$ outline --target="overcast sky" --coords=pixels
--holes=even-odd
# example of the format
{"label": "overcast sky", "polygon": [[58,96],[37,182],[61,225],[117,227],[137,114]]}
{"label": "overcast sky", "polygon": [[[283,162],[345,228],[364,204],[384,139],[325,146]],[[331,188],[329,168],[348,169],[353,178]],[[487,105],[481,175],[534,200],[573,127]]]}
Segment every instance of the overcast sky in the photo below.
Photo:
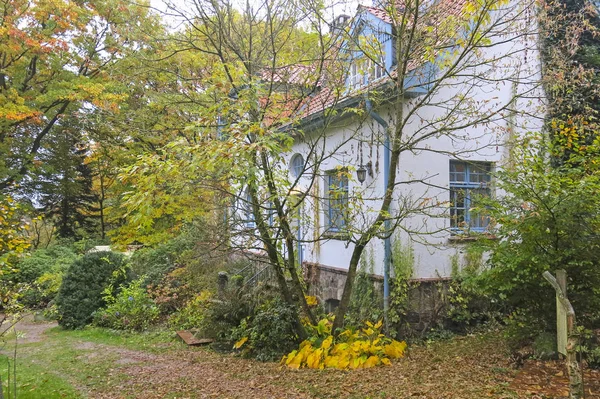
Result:
{"label": "overcast sky", "polygon": [[[364,0],[360,1],[356,0],[325,0],[330,6],[327,13],[329,21],[333,20],[335,16],[345,14],[353,16],[356,11],[358,4],[371,5],[372,0]],[[153,8],[161,12],[164,18],[175,30],[180,23],[174,16],[163,15],[167,8],[165,0],[150,0],[150,3]],[[167,0],[175,4],[185,10],[185,2],[190,0]]]}

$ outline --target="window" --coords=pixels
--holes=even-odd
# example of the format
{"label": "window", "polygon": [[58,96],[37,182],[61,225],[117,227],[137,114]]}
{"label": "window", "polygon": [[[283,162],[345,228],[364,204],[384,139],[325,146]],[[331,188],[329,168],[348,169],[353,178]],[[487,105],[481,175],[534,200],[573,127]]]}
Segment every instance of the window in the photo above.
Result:
{"label": "window", "polygon": [[450,163],[450,226],[453,231],[466,230],[484,232],[488,225],[489,219],[486,215],[478,213],[472,210],[478,197],[484,196],[489,197],[491,193],[490,185],[492,164],[485,162],[464,162],[451,160]]}
{"label": "window", "polygon": [[362,86],[363,82],[363,77],[359,65],[358,61],[356,60],[351,63],[348,79],[348,86],[350,90],[358,89]]}
{"label": "window", "polygon": [[383,54],[381,54],[376,62],[369,58],[364,57],[353,60],[350,66],[348,78],[348,86],[350,90],[358,89],[369,83],[381,78],[384,77],[386,72],[385,67],[385,59]]}
{"label": "window", "polygon": [[290,166],[290,170],[292,177],[296,178],[300,177],[304,169],[305,163],[304,165],[304,160],[301,154],[295,154],[291,159]]}
{"label": "window", "polygon": [[326,172],[326,180],[325,205],[324,209],[325,213],[325,225],[326,231],[335,233],[342,232],[345,226],[348,215],[348,177],[342,169]]}
{"label": "window", "polygon": [[374,61],[369,59],[368,63],[369,69],[368,68],[369,74],[369,81],[371,82],[384,77],[385,73],[385,61],[383,55],[380,56],[377,62],[372,62]]}

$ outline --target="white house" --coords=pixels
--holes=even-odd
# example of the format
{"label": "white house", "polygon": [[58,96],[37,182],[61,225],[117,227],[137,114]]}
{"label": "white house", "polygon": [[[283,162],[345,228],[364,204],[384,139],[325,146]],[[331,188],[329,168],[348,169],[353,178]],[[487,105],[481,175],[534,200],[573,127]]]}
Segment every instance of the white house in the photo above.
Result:
{"label": "white house", "polygon": [[[423,35],[423,44],[413,41],[415,48],[406,49],[396,39],[409,37],[397,31],[403,27],[410,29],[413,25],[398,23],[403,6],[395,7],[396,18],[384,7],[359,6],[357,13],[348,23],[347,35],[343,35],[338,55],[347,66],[344,87],[336,92],[324,86],[307,100],[301,120],[293,128],[299,131],[291,152],[286,156],[289,178],[302,201],[296,222],[299,260],[306,265],[342,276],[348,267],[356,239],[376,218],[384,196],[389,177],[393,139],[402,148],[397,165],[391,207],[384,226],[366,248],[361,259],[366,272],[382,276],[399,263],[411,263],[413,279],[449,278],[453,269],[461,266],[466,242],[488,232],[489,219],[472,208],[478,195],[496,195],[493,172],[510,161],[511,142],[521,133],[540,129],[543,115],[539,57],[536,38],[535,3],[455,0],[433,0],[419,5],[420,20],[417,24]],[[323,300],[340,298],[342,284],[336,281],[333,287]],[[402,96],[398,96],[397,75],[404,69]],[[335,30],[348,20],[345,16],[336,20]],[[476,8],[493,5],[485,14]],[[398,51],[407,51],[408,57],[398,56]],[[395,129],[400,123],[403,127],[400,135]],[[468,40],[481,40],[476,45]],[[408,65],[398,66],[404,59]]]}

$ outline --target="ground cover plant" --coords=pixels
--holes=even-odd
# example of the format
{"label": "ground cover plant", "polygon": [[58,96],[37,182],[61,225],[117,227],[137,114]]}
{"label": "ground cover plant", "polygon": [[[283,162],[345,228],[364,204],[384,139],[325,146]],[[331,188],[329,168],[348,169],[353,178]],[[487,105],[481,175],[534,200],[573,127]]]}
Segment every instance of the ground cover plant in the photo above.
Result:
{"label": "ground cover plant", "polygon": [[315,326],[308,329],[314,334],[307,340],[303,341],[298,349],[291,352],[282,358],[281,363],[291,368],[303,368],[322,369],[326,368],[345,369],[353,369],[370,368],[381,365],[391,365],[391,359],[397,359],[403,356],[407,346],[405,342],[400,342],[389,338],[381,333],[383,321],[375,323],[367,322],[363,329],[347,329],[334,337],[331,332],[332,324],[331,320],[323,319]]}

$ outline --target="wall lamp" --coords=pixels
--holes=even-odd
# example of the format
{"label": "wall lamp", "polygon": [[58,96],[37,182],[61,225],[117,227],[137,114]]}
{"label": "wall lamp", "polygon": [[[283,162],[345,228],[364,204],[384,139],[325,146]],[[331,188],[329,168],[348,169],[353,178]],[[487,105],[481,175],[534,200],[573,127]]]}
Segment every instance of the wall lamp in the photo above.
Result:
{"label": "wall lamp", "polygon": [[370,160],[366,165],[362,165],[362,164],[356,169],[357,177],[358,181],[362,184],[366,179],[367,171],[369,175],[368,176],[373,177],[372,163]]}

